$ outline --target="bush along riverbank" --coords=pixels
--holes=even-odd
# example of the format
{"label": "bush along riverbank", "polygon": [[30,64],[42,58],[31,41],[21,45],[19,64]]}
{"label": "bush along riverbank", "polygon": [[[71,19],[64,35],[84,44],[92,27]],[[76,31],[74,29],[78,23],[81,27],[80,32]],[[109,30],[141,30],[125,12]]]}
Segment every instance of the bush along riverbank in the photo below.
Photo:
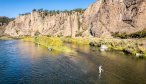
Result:
{"label": "bush along riverbank", "polygon": [[131,54],[137,56],[135,57],[139,57],[141,58],[146,57],[146,41],[145,37],[144,39],[123,39],[109,38],[97,38],[89,44],[92,46],[99,47],[100,47],[104,45],[108,47],[109,50],[115,50],[122,51],[126,54]]}
{"label": "bush along riverbank", "polygon": [[37,36],[33,37],[26,37],[22,39],[24,41],[28,41],[36,43],[37,45],[41,45],[47,47],[49,51],[56,50],[54,51],[65,52],[72,52],[70,48],[66,47],[61,39],[62,38],[54,37],[40,36]]}

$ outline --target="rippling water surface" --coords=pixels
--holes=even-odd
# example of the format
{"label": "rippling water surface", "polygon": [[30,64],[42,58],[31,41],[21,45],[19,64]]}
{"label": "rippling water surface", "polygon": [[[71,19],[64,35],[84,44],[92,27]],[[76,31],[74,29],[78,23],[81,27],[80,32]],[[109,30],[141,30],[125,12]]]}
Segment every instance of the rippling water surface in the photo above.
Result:
{"label": "rippling water surface", "polygon": [[[67,45],[75,52],[71,53],[66,53],[50,52],[45,48],[36,45],[32,43],[12,40],[13,41],[0,41],[0,84],[146,84],[146,60],[138,60],[138,59],[127,56],[119,52],[99,52],[97,49],[88,47],[89,46],[83,46]],[[98,68],[99,64],[103,66],[104,72],[102,73],[100,79],[99,77]]]}

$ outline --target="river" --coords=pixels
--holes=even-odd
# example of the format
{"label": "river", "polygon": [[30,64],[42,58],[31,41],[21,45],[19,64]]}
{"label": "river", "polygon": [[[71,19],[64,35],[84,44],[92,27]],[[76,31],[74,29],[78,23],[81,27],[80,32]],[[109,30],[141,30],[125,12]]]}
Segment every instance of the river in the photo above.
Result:
{"label": "river", "polygon": [[[87,46],[67,45],[75,52],[69,53],[60,53],[52,51],[49,51],[45,48],[34,44],[29,42],[24,42],[16,40],[4,41],[1,40],[0,43],[0,84],[146,84],[146,60],[144,59],[138,59],[131,56],[127,56],[123,53],[114,51],[110,52],[100,52],[95,48]],[[101,64],[104,71],[104,73],[103,71],[99,77],[99,73],[98,68]]]}

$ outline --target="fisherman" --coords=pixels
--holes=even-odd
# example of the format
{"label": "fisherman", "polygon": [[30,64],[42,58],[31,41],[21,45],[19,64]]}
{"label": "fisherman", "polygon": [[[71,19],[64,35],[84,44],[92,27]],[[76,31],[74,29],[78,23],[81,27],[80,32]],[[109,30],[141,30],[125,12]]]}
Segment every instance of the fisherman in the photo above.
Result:
{"label": "fisherman", "polygon": [[99,66],[99,74],[101,74],[104,70],[103,71],[102,66]]}
{"label": "fisherman", "polygon": [[102,66],[99,66],[99,80],[101,78],[101,74],[104,70],[103,71]]}

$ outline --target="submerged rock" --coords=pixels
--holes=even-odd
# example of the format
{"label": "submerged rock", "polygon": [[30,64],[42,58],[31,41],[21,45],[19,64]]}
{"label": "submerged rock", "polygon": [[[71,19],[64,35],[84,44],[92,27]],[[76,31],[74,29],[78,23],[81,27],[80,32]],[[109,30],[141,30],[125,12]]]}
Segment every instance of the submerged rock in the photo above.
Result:
{"label": "submerged rock", "polygon": [[96,46],[95,42],[90,42],[89,45],[92,46]]}
{"label": "submerged rock", "polygon": [[144,55],[140,53],[136,53],[136,57],[141,58],[144,56]]}
{"label": "submerged rock", "polygon": [[48,48],[49,52],[50,51],[54,50],[52,48]]}
{"label": "submerged rock", "polygon": [[132,50],[128,49],[124,49],[123,52],[126,54],[132,54]]}
{"label": "submerged rock", "polygon": [[108,50],[108,46],[104,45],[102,45],[101,44],[100,51],[104,51]]}

